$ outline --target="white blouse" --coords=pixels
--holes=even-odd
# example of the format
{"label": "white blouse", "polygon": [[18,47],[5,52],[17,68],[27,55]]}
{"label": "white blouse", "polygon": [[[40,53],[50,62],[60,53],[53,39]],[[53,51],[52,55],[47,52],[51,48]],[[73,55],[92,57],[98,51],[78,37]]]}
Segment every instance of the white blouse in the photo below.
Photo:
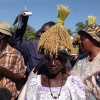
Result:
{"label": "white blouse", "polygon": [[72,76],[72,75],[68,77],[66,82],[64,86],[63,85],[61,90],[60,96],[58,97],[58,94],[59,94],[60,90],[61,87],[51,87],[51,90],[53,94],[53,96],[55,96],[59,98],[55,99],[51,96],[50,88],[49,87],[45,87],[41,85],[41,75],[37,75],[33,77],[29,82],[27,87],[26,94],[25,94],[24,100],[86,100],[86,97],[85,97],[85,88],[84,88],[84,85],[81,80],[79,79],[79,77],[76,76]]}

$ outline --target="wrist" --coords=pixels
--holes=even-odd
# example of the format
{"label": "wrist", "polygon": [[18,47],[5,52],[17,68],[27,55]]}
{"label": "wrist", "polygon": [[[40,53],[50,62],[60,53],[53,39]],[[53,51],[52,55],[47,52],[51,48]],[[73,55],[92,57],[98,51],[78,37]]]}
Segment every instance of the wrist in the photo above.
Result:
{"label": "wrist", "polygon": [[7,75],[6,71],[3,72],[4,77],[8,76]]}
{"label": "wrist", "polygon": [[4,72],[3,74],[5,78],[6,74],[6,73]]}

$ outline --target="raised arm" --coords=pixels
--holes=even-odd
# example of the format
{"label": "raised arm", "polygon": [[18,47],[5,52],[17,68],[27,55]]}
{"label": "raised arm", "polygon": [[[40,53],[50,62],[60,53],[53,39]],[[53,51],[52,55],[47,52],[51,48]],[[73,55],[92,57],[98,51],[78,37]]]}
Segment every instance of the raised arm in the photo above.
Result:
{"label": "raised arm", "polygon": [[15,46],[19,44],[18,43],[22,42],[23,36],[26,30],[28,20],[28,16],[25,16],[21,15],[22,20],[23,24],[21,27],[22,28],[16,28],[18,29],[14,32],[16,33],[13,33],[10,43],[10,45],[13,47],[17,47]]}

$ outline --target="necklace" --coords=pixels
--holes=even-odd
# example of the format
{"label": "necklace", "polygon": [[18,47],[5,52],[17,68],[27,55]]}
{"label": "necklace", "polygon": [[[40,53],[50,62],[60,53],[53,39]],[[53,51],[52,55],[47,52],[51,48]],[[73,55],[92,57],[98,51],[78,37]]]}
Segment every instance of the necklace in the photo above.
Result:
{"label": "necklace", "polygon": [[63,76],[62,74],[62,80],[60,90],[57,96],[54,96],[51,90],[50,81],[48,78],[48,84],[50,89],[51,95],[54,99],[60,98],[58,97],[60,96],[63,83],[64,74]]}

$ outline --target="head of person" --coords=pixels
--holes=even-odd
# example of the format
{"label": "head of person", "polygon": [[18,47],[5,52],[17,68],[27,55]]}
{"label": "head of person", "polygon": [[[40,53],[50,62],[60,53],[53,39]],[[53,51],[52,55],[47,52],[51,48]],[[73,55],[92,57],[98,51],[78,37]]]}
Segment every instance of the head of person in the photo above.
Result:
{"label": "head of person", "polygon": [[76,47],[77,44],[78,46],[78,42],[80,38],[80,37],[81,36],[77,35],[73,37],[73,42],[72,42],[74,47]]}
{"label": "head of person", "polygon": [[80,35],[80,39],[79,43],[81,48],[85,50],[84,51],[88,53],[92,51],[93,50],[95,49],[93,48],[100,48],[100,26],[96,24],[92,24],[88,25],[85,29],[79,31],[78,34]]}
{"label": "head of person", "polygon": [[79,31],[78,32],[79,36],[80,34],[80,39],[79,43],[81,48],[87,53],[90,54],[94,51],[96,51],[100,49],[100,26],[96,24],[95,25],[96,17],[94,16],[88,16],[87,23],[88,21],[88,26],[85,28]]}
{"label": "head of person", "polygon": [[[69,34],[68,33],[67,29],[63,26],[64,22],[64,21],[69,13],[69,11],[67,7],[66,7],[63,9],[64,5],[63,7],[61,6],[63,10],[65,11],[63,12],[66,12],[65,16],[62,17],[65,19],[60,19],[62,15],[61,14],[60,12],[59,14],[58,19],[56,24],[54,25],[41,35],[38,46],[38,51],[43,54],[45,55],[46,63],[46,65],[48,69],[51,74],[57,74],[57,73],[65,71],[66,73],[65,67],[66,69],[65,64],[67,60],[70,56],[71,52],[73,51],[73,47],[71,39]],[[58,7],[60,7],[59,5]],[[61,11],[57,11],[59,12]]]}
{"label": "head of person", "polygon": [[7,23],[3,21],[0,21],[0,44],[3,43],[8,43],[10,38],[12,35],[11,26]]}
{"label": "head of person", "polygon": [[39,40],[40,37],[42,33],[46,32],[46,30],[47,30],[51,27],[56,24],[55,22],[51,21],[47,22],[46,23],[42,25],[41,29],[39,29],[36,33],[36,34],[35,38]]}
{"label": "head of person", "polygon": [[39,40],[41,36],[42,33],[46,32],[46,30],[47,30],[51,27],[56,24],[55,22],[51,21],[47,22],[46,23],[42,25],[41,29],[40,29],[36,32],[35,39],[38,39]]}
{"label": "head of person", "polygon": [[35,39],[38,39],[38,41],[41,35],[41,29],[40,29],[36,32]]}
{"label": "head of person", "polygon": [[46,23],[42,25],[41,30],[41,34],[45,32],[47,31],[45,30],[47,30],[51,27],[56,24],[55,22],[51,21],[47,22]]}
{"label": "head of person", "polygon": [[82,47],[81,49],[80,40],[80,35],[79,34],[75,36],[74,37],[73,43],[74,47],[78,46],[78,54],[84,53],[84,49]]}
{"label": "head of person", "polygon": [[0,100],[11,100],[12,96],[11,90],[10,92],[7,88],[0,88]]}

